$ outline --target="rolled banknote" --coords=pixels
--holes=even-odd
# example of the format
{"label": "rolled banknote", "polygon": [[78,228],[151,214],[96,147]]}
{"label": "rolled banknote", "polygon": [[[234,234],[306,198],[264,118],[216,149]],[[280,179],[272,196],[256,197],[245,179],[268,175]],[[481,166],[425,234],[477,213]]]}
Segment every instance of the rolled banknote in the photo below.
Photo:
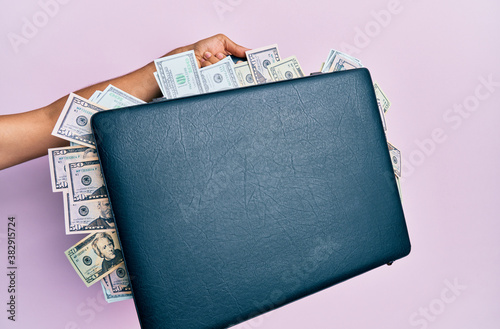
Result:
{"label": "rolled banknote", "polygon": [[115,230],[108,232],[97,232],[89,235],[75,244],[74,246],[65,251],[65,254],[75,270],[87,287],[92,285],[100,280],[105,276],[111,273],[119,267],[123,262],[123,256],[119,246],[118,239]]}
{"label": "rolled banknote", "polygon": [[109,199],[92,200],[83,202],[74,203],[70,201],[70,193],[63,193],[64,203],[65,233],[69,235],[74,234],[91,233],[99,231],[112,230],[115,226],[113,214],[109,200]]}
{"label": "rolled banknote", "polygon": [[193,50],[161,58],[154,61],[157,69],[158,76],[165,90],[164,96],[169,99],[192,95],[199,94],[204,92],[200,76],[198,70],[198,64]]}
{"label": "rolled banknote", "polygon": [[238,63],[234,65],[234,68],[240,87],[244,87],[256,84],[254,80],[251,72],[250,67],[247,61],[239,63]]}
{"label": "rolled banknote", "polygon": [[268,70],[267,71],[268,66],[277,62],[280,61],[280,57],[278,47],[275,43],[274,45],[264,47],[250,50],[246,52],[246,56],[248,60],[253,78],[257,84],[261,84],[266,83],[272,81],[271,77]]}
{"label": "rolled banknote", "polygon": [[71,92],[64,107],[52,132],[52,135],[79,144],[91,147],[95,147],[95,140],[92,133],[90,125],[90,118],[93,114],[106,109],[90,102],[84,98],[72,93]]}
{"label": "rolled banknote", "polygon": [[296,78],[305,76],[296,57],[294,55],[282,60],[268,66],[268,70],[273,81],[278,81]]}
{"label": "rolled banknote", "polygon": [[108,109],[114,109],[126,107],[140,104],[144,104],[145,102],[133,96],[110,84],[98,97],[94,102],[99,105]]}
{"label": "rolled banknote", "polygon": [[70,197],[70,202],[74,203],[78,203],[90,200],[104,199],[108,198],[99,160],[77,160],[67,162],[68,174],[68,190]]}
{"label": "rolled banknote", "polygon": [[234,66],[233,62],[230,57],[225,57],[224,59],[214,64],[205,67],[199,70],[200,75],[203,86],[204,92],[211,92],[235,88],[239,87],[235,71],[233,67]]}
{"label": "rolled banknote", "polygon": [[60,192],[68,188],[67,175],[67,169],[66,162],[83,159],[97,159],[97,152],[95,148],[93,148],[82,146],[52,148],[48,149],[48,154],[52,188],[53,192]]}
{"label": "rolled banknote", "polygon": [[395,147],[390,143],[388,142],[389,151],[394,171],[395,174],[399,177],[401,177],[401,152]]}

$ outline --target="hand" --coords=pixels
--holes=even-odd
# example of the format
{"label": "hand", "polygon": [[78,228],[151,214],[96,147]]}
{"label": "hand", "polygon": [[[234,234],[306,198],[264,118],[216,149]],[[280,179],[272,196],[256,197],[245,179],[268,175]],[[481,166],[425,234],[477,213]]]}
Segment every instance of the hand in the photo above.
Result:
{"label": "hand", "polygon": [[[0,170],[37,157],[47,154],[47,149],[56,147],[67,146],[69,142],[50,135],[65,104],[68,97],[64,96],[51,104],[41,108],[24,113],[0,116]],[[135,71],[120,77],[102,82],[76,91],[76,94],[88,99],[96,90],[103,90],[111,84],[147,102],[162,95],[153,74],[156,70],[155,63],[151,62],[145,66]],[[228,55],[233,55],[244,58],[245,52],[250,49],[238,45],[221,33],[187,46],[178,48],[165,55],[166,56],[176,54],[193,49],[197,60],[198,67],[204,67],[216,63]]]}
{"label": "hand", "polygon": [[223,34],[218,34],[199,41],[191,45],[190,45],[176,49],[176,53],[192,50],[194,51],[199,67],[205,67],[214,64],[223,59],[228,55],[232,55],[243,58],[245,57],[245,51],[250,50],[250,49],[236,44],[226,36]]}

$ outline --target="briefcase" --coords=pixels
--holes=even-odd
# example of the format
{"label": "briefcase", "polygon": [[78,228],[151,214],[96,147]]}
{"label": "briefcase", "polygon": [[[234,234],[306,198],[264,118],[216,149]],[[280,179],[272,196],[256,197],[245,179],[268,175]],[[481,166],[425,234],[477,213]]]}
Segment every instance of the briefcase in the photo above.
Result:
{"label": "briefcase", "polygon": [[316,292],[407,255],[410,250],[409,238],[391,161],[369,71],[362,68],[170,100],[97,113],[92,118],[92,125],[121,244],[138,314],[142,328],[223,328],[228,327]]}

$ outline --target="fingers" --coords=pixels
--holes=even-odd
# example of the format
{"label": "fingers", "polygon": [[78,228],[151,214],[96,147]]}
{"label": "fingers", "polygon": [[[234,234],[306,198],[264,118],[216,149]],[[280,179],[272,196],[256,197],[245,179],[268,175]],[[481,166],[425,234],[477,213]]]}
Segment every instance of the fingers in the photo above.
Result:
{"label": "fingers", "polygon": [[244,58],[245,56],[245,52],[250,49],[239,45],[234,42],[226,36],[220,33],[219,37],[222,38],[225,45],[225,49],[231,54],[237,57]]}
{"label": "fingers", "polygon": [[221,54],[220,52],[214,55],[213,54],[209,52],[205,52],[203,56],[203,60],[201,62],[201,67],[205,67],[216,63],[222,59],[226,57],[225,56],[222,52]]}

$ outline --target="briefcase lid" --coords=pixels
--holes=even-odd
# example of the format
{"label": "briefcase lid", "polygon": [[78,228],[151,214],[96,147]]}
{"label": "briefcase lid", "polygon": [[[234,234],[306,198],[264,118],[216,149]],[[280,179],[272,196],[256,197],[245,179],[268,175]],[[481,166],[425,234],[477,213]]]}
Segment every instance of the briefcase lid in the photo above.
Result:
{"label": "briefcase lid", "polygon": [[367,69],[356,69],[154,103],[98,113],[92,117],[92,124],[108,190],[142,328],[224,328],[311,294],[408,254],[410,246],[406,225],[370,75]]}

